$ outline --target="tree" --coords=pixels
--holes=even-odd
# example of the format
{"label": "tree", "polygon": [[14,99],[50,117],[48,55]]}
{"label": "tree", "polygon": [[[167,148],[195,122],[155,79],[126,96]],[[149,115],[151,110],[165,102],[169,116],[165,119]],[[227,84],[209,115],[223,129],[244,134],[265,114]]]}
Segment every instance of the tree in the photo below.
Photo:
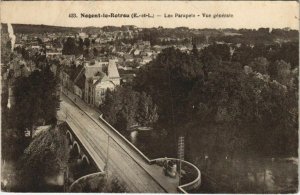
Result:
{"label": "tree", "polygon": [[274,54],[269,58],[272,58],[272,61],[280,60],[284,60],[285,62],[290,63],[292,68],[294,68],[298,67],[299,63],[299,42],[298,41],[294,42],[291,42],[283,43],[281,47],[275,49]]}
{"label": "tree", "polygon": [[85,38],[84,41],[84,43],[83,43],[86,47],[87,48],[91,47],[90,46],[90,39],[89,38]]}
{"label": "tree", "polygon": [[134,125],[151,126],[157,121],[158,117],[157,110],[157,106],[153,102],[150,96],[145,93],[140,93],[135,91],[128,87],[119,87],[112,91],[107,91],[103,105],[100,106],[100,108],[103,113],[105,119],[119,130],[125,130],[129,129]]}
{"label": "tree", "polygon": [[93,192],[112,193],[126,193],[127,191],[125,184],[122,182],[117,178],[113,176],[107,177],[104,175],[97,175],[99,176],[87,178],[77,185],[74,185],[72,189],[71,188],[72,192]]}
{"label": "tree", "polygon": [[286,86],[291,84],[292,74],[291,69],[291,65],[282,60],[278,61],[275,61],[277,62],[271,64],[269,70],[269,71],[271,78]]}
{"label": "tree", "polygon": [[230,59],[230,47],[226,44],[219,44],[213,43],[215,44],[212,44],[202,50],[202,56],[205,57],[207,55],[212,54],[218,59],[222,61],[229,61]]}
{"label": "tree", "polygon": [[21,52],[22,56],[25,60],[29,60],[30,59],[29,52],[23,47],[22,46]]}
{"label": "tree", "polygon": [[188,101],[187,98],[188,93],[194,85],[195,81],[203,79],[202,63],[195,58],[195,56],[187,54],[173,48],[164,49],[160,55],[147,66],[141,68],[133,82],[133,89],[140,92],[145,92],[150,95],[153,101],[157,106],[157,110],[159,117],[158,123],[162,124],[163,128],[174,130],[174,122],[179,123],[186,119],[185,114],[183,111]]}
{"label": "tree", "polygon": [[105,118],[108,122],[114,126],[116,124],[117,120],[117,112],[121,109],[118,107],[122,106],[119,104],[122,102],[118,101],[118,100],[114,92],[108,89],[107,89],[105,97],[105,100],[103,104],[101,106],[100,104],[100,109],[104,114],[105,112]]}
{"label": "tree", "polygon": [[98,56],[99,55],[99,51],[95,48],[93,48],[93,54],[94,56]]}
{"label": "tree", "polygon": [[76,45],[75,39],[70,37],[68,37],[66,41],[63,45],[62,54],[65,55],[76,55],[78,53],[78,49]]}
{"label": "tree", "polygon": [[84,47],[84,42],[81,37],[79,37],[78,44],[78,53],[81,54],[83,53],[84,48],[83,45]]}
{"label": "tree", "polygon": [[195,43],[193,43],[192,53],[194,56],[198,56],[199,54],[197,47]]}
{"label": "tree", "polygon": [[157,107],[153,102],[151,97],[144,92],[143,91],[140,95],[139,101],[138,104],[137,117],[137,121],[140,125],[145,126],[150,126],[156,122],[158,120]]}
{"label": "tree", "polygon": [[[197,135],[213,143],[211,147],[206,141],[200,140],[201,148],[205,148],[213,154],[233,154],[246,149],[250,152],[255,152],[266,155],[281,155],[296,154],[296,150],[291,148],[296,148],[297,142],[297,138],[296,134],[297,124],[295,108],[297,107],[296,98],[294,89],[285,86],[276,81],[270,80],[268,76],[264,76],[254,73],[245,74],[242,70],[240,64],[222,63],[215,72],[209,74],[208,79],[195,85],[189,96],[190,104],[187,108],[194,106],[194,109],[190,112],[191,116],[190,122],[184,127],[189,130],[190,135]],[[194,136],[196,140],[200,138],[198,136]]]}
{"label": "tree", "polygon": [[12,52],[11,51],[11,42],[9,37],[8,34],[6,34],[2,33],[1,40],[1,61],[4,65],[8,64],[8,63],[10,60],[10,56]]}
{"label": "tree", "polygon": [[20,185],[18,191],[29,192],[27,191],[36,192],[44,191],[47,183],[47,178],[55,178],[62,174],[67,165],[69,157],[69,152],[68,141],[66,136],[59,127],[53,128],[40,132],[33,140],[30,144],[25,150],[23,155],[20,160],[18,170],[18,175],[19,177],[18,182]]}
{"label": "tree", "polygon": [[30,130],[36,125],[40,125],[44,123],[49,124],[54,121],[56,121],[52,119],[56,118],[56,112],[59,106],[59,98],[57,95],[57,81],[53,73],[47,68],[40,71],[37,70],[35,71],[27,77],[23,77],[19,78],[15,81],[14,93],[15,97],[15,105],[12,107],[13,119],[15,122],[13,127],[17,129],[22,132],[27,128]]}
{"label": "tree", "polygon": [[[255,55],[254,52],[259,49],[252,49],[251,47],[244,44],[241,44],[241,46],[237,48],[235,48],[235,50],[232,56],[232,61],[234,62],[238,62],[242,64],[243,65],[248,65],[253,59]],[[261,51],[260,56],[262,56],[262,52]]]}
{"label": "tree", "polygon": [[250,64],[249,66],[251,67],[253,71],[258,72],[262,74],[268,74],[269,63],[267,59],[262,57],[258,57],[260,58],[255,58]]}

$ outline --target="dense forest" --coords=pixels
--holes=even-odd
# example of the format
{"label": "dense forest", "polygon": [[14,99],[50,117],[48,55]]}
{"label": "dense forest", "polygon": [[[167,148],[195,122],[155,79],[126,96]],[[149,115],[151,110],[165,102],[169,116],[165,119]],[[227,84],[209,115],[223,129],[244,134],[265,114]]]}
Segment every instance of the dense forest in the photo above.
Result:
{"label": "dense forest", "polygon": [[[262,46],[253,47],[241,46],[231,53],[229,46],[213,44],[199,52],[195,47],[189,55],[173,48],[166,49],[154,60],[140,70],[131,86],[135,93],[144,93],[150,96],[157,108],[158,119],[156,123],[161,129],[166,129],[169,137],[177,137],[184,134],[188,141],[189,152],[187,152],[187,157],[193,158],[194,155],[207,154],[211,156],[228,156],[232,158],[237,154],[246,153],[267,156],[292,156],[297,155],[298,137],[298,110],[298,54],[297,43],[287,43],[282,45]],[[105,105],[104,116],[111,121],[112,113],[116,116],[108,102],[112,102],[112,97],[108,97]],[[128,97],[128,93],[133,93],[125,91],[125,95],[113,97],[123,99]]]}

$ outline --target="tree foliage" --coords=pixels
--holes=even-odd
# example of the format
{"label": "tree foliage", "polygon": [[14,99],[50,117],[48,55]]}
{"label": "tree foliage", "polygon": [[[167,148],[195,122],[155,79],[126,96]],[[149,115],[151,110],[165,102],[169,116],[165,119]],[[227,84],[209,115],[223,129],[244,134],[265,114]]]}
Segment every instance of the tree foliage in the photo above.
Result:
{"label": "tree foliage", "polygon": [[141,92],[145,92],[151,96],[158,107],[159,120],[165,125],[165,128],[172,128],[174,122],[181,122],[184,118],[184,113],[183,111],[187,101],[187,94],[192,88],[196,80],[200,80],[203,79],[202,63],[198,61],[191,55],[189,55],[173,48],[169,48],[164,50],[162,54],[160,55],[148,65],[139,71],[133,83],[134,89]]}
{"label": "tree foliage", "polygon": [[65,55],[73,55],[77,54],[79,50],[78,49],[74,38],[68,37],[66,41],[63,45],[63,47],[62,54]]}
{"label": "tree foliage", "polygon": [[128,192],[127,187],[126,189],[125,183],[121,182],[117,177],[111,176],[107,177],[104,175],[97,175],[97,176],[86,178],[79,183],[73,187],[72,192],[82,192],[86,193],[88,192],[92,192],[97,193],[95,192],[110,193],[124,193]]}
{"label": "tree foliage", "polygon": [[[190,102],[195,108],[191,114],[193,116],[192,121],[199,121],[202,127],[193,128],[185,127],[191,130],[190,134],[197,133],[194,131],[201,131],[204,139],[208,136],[216,135],[219,131],[217,137],[222,135],[225,136],[214,145],[222,149],[222,153],[232,154],[247,149],[250,151],[258,151],[267,155],[287,154],[292,155],[296,155],[297,141],[297,122],[294,110],[297,106],[295,93],[295,89],[288,88],[276,81],[270,81],[269,76],[254,72],[246,74],[238,63],[235,67],[232,63],[229,64],[222,64],[217,71],[211,73],[205,81],[197,84],[190,94]],[[213,129],[218,128],[216,134],[212,134],[205,128]],[[193,125],[191,121],[188,126]],[[229,140],[225,144],[224,140]],[[203,144],[201,148],[205,148]],[[203,140],[204,144],[207,141]]]}
{"label": "tree foliage", "polygon": [[89,38],[85,38],[84,40],[81,38],[76,39],[69,36],[63,44],[62,54],[65,55],[79,55],[83,54],[84,56],[85,57],[89,59],[93,59],[94,54],[93,50],[90,49],[91,45],[91,42]]}
{"label": "tree foliage", "polygon": [[125,130],[135,125],[146,126],[151,126],[157,121],[158,117],[157,110],[157,106],[153,102],[151,97],[145,93],[140,93],[133,90],[129,88],[122,87],[118,87],[113,91],[108,90],[106,94],[104,103],[100,108],[104,115],[104,118],[114,126],[121,130]]}
{"label": "tree foliage", "polygon": [[69,149],[67,137],[65,135],[58,126],[41,132],[34,138],[30,144],[25,150],[23,155],[20,160],[18,169],[19,177],[20,191],[44,191],[43,187],[47,184],[47,178],[56,177],[62,174],[67,165],[69,157]]}
{"label": "tree foliage", "polygon": [[[296,119],[298,115],[297,108],[297,85],[298,76],[288,63],[281,61],[270,62],[267,58],[250,54],[245,62],[243,57],[230,59],[230,49],[226,46],[219,47],[215,45],[203,50],[198,55],[195,48],[191,54],[186,54],[172,48],[166,49],[153,61],[139,72],[133,84],[136,91],[144,91],[151,96],[154,102],[158,106],[159,120],[161,127],[167,127],[169,133],[176,131],[172,135],[184,134],[188,137],[190,148],[201,148],[199,152],[208,153],[212,155],[233,155],[246,151],[267,155],[296,155],[298,139],[297,132],[298,123]],[[247,56],[248,49],[243,50],[239,49],[239,56]]]}
{"label": "tree foliage", "polygon": [[[11,42],[9,37],[8,34],[2,32],[1,45],[1,61],[4,65],[8,64],[8,63],[10,60],[10,56],[12,52],[11,51]],[[3,67],[0,68],[2,68],[2,73],[5,72],[7,71],[5,70],[3,70]]]}
{"label": "tree foliage", "polygon": [[19,78],[15,81],[14,93],[15,97],[15,104],[12,108],[14,114],[15,126],[18,129],[22,131],[27,128],[31,130],[34,125],[43,124],[43,123],[50,124],[55,123],[57,109],[59,106],[59,98],[57,95],[57,83],[56,79],[53,74],[49,69],[45,69],[41,71],[36,70],[27,77],[23,77]]}

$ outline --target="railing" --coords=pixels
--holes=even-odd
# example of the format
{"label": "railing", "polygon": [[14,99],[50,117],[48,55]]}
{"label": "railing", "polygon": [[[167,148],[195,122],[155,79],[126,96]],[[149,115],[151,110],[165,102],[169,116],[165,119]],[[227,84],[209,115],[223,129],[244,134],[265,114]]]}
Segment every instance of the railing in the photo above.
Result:
{"label": "railing", "polygon": [[188,183],[184,184],[181,185],[177,187],[179,191],[180,191],[187,194],[187,191],[185,190],[190,190],[196,188],[194,187],[198,187],[201,183],[201,173],[199,169],[196,166],[189,162],[184,160],[182,160],[175,158],[158,158],[151,161],[153,161],[158,162],[167,160],[171,160],[180,162],[180,161],[184,164],[186,164],[193,168],[196,172],[197,173],[197,177],[192,181]]}
{"label": "railing", "polygon": [[104,176],[106,173],[105,171],[99,171],[101,172],[97,172],[86,175],[79,178],[72,183],[69,189],[70,192],[74,191],[74,188],[78,185],[83,181],[86,179],[88,179],[90,177]]}

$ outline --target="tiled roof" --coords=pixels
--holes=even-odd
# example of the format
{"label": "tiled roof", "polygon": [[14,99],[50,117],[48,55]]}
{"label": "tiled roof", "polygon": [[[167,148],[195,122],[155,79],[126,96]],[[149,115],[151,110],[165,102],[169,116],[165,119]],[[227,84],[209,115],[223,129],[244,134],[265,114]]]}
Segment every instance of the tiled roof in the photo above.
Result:
{"label": "tiled roof", "polygon": [[89,66],[85,68],[85,74],[86,78],[89,78],[94,76],[97,72],[101,72],[102,71],[102,67],[96,66]]}

